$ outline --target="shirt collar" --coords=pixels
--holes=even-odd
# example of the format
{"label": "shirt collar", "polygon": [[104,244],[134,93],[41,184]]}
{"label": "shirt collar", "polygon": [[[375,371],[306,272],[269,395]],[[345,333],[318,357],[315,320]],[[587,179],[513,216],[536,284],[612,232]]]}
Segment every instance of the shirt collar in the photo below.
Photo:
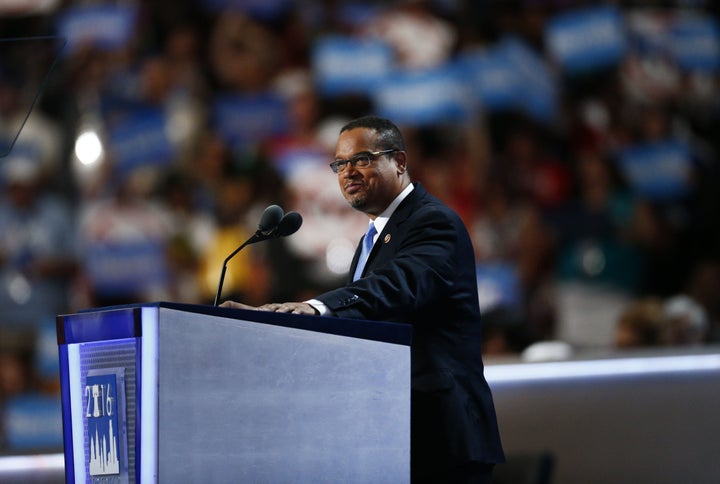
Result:
{"label": "shirt collar", "polygon": [[389,219],[402,201],[411,193],[414,188],[414,186],[411,182],[390,204],[381,214],[377,216],[373,222],[377,231],[375,238],[382,232]]}

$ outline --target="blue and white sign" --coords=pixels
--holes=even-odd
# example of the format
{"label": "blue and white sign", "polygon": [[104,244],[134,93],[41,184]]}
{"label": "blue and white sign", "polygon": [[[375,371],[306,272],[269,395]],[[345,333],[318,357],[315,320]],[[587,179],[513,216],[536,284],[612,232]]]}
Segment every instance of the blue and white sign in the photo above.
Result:
{"label": "blue and white sign", "polygon": [[544,59],[519,39],[512,37],[507,37],[491,48],[486,50],[465,53],[458,58],[458,65],[463,77],[475,99],[481,103],[483,109],[487,111],[519,110],[542,122],[552,122],[557,114],[558,94],[557,80]]}
{"label": "blue and white sign", "polygon": [[167,132],[166,116],[161,110],[141,109],[131,113],[116,124],[110,128],[110,144],[120,173],[125,173],[142,166],[166,166],[172,162],[174,155],[174,150]]}
{"label": "blue and white sign", "polygon": [[626,43],[621,14],[617,8],[609,6],[603,6],[560,14],[554,17],[548,22],[545,34],[547,45],[550,53],[566,71],[571,73],[588,71],[615,65],[620,61],[626,51]]}
{"label": "blue and white sign", "polygon": [[297,148],[287,149],[277,154],[274,160],[274,165],[277,170],[286,180],[292,178],[295,173],[303,171],[309,167],[320,167],[323,169],[329,169],[330,158],[324,150],[317,148],[309,148]]}
{"label": "blue and white sign", "polygon": [[289,123],[289,117],[286,100],[277,95],[269,93],[257,95],[224,95],[216,97],[212,105],[211,120],[214,127],[223,139],[235,147],[258,143],[270,137],[282,134],[287,131]]}
{"label": "blue and white sign", "polygon": [[61,402],[59,397],[30,394],[25,394],[6,398],[3,404],[3,410],[0,414],[0,424],[3,428],[4,438],[4,447],[14,452],[26,452],[41,449],[54,448],[62,446],[63,438],[62,433]]}
{"label": "blue and white sign", "polygon": [[634,191],[639,195],[654,200],[667,200],[679,198],[687,194],[690,189],[690,179],[692,163],[690,153],[684,144],[674,141],[664,141],[660,142],[632,146],[621,152],[619,157],[620,167]]}
{"label": "blue and white sign", "polygon": [[162,287],[168,282],[168,269],[165,262],[164,246],[160,242],[151,240],[133,240],[107,243],[98,242],[90,244],[84,252],[84,266],[93,287],[100,293],[104,295],[131,295],[155,287]]}
{"label": "blue and white sign", "polygon": [[715,73],[720,69],[720,27],[717,20],[708,16],[694,15],[696,16],[679,16],[671,29],[670,36],[669,49],[680,68],[687,71],[697,71]]}
{"label": "blue and white sign", "polygon": [[520,99],[520,84],[515,67],[511,60],[502,50],[495,48],[481,51],[469,52],[461,55],[458,60],[459,66],[464,72],[464,76],[472,92],[481,103],[484,110],[491,111],[511,109],[518,106]]}
{"label": "blue and white sign", "polygon": [[375,107],[380,114],[400,124],[413,125],[423,125],[447,122],[463,122],[468,120],[475,111],[477,104],[461,74],[461,70],[452,64],[434,70],[397,72],[378,87],[373,96]]}
{"label": "blue and white sign", "polygon": [[486,311],[498,307],[517,307],[522,301],[522,292],[516,269],[513,264],[502,262],[494,262],[490,263],[479,263],[476,267],[476,272],[479,303],[481,311]]}
{"label": "blue and white sign", "polygon": [[87,376],[83,399],[87,436],[87,461],[89,469],[89,474],[92,478],[110,476],[120,478],[112,482],[128,482],[128,477],[126,420],[124,413],[125,406],[124,383],[124,368],[114,368],[105,370],[90,370]]}
{"label": "blue and white sign", "polygon": [[382,42],[342,37],[324,37],[315,42],[312,54],[312,69],[320,93],[327,96],[333,96],[351,93],[368,94],[389,76],[393,65],[392,52],[388,45]]}
{"label": "blue and white sign", "polygon": [[64,51],[64,55],[72,54],[79,46],[90,46],[103,50],[113,50],[121,48],[127,45],[135,34],[135,23],[137,12],[135,7],[128,5],[85,5],[69,8],[60,15],[57,26],[58,36],[67,39],[67,46]]}
{"label": "blue and white sign", "polygon": [[558,89],[558,81],[543,58],[526,44],[515,38],[506,38],[498,46],[503,56],[506,56],[513,68],[520,83],[518,90],[521,109],[537,120],[545,122],[552,122],[556,116],[559,96]]}

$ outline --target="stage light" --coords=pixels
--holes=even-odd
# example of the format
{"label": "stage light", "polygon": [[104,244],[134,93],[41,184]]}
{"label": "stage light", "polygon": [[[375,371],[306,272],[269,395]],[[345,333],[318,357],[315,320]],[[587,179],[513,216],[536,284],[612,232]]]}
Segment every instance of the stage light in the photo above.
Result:
{"label": "stage light", "polygon": [[99,161],[100,161],[103,155],[103,147],[100,138],[96,132],[92,130],[86,130],[79,134],[75,143],[75,155],[82,165],[88,166],[93,165]]}

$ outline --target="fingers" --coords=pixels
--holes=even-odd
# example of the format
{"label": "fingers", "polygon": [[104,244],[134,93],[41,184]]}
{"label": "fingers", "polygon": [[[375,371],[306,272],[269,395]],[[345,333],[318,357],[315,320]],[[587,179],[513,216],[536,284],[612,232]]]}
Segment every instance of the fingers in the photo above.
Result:
{"label": "fingers", "polygon": [[294,303],[270,303],[260,306],[258,309],[266,311],[288,313],[294,310]]}
{"label": "fingers", "polygon": [[275,312],[278,307],[281,306],[277,303],[270,303],[259,306],[258,309],[264,311],[268,311]]}
{"label": "fingers", "polygon": [[287,302],[285,303],[271,303],[260,306],[258,309],[266,311],[286,313],[297,314],[315,314],[315,310],[309,304],[296,302]]}
{"label": "fingers", "polygon": [[261,309],[255,307],[240,303],[233,301],[226,301],[222,303],[218,306],[225,308],[241,309],[250,310],[256,310]]}
{"label": "fingers", "polygon": [[255,307],[233,301],[226,301],[219,305],[220,307],[237,309],[256,310],[285,313],[310,315],[314,315],[318,314],[316,310],[310,304],[298,302],[274,303],[270,303]]}

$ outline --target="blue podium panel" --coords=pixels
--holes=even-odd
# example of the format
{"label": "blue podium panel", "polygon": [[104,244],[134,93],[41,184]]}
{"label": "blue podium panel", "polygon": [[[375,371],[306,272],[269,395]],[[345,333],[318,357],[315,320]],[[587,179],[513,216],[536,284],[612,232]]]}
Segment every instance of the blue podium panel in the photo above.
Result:
{"label": "blue podium panel", "polygon": [[409,482],[410,447],[410,325],[301,316],[164,303],[101,309],[57,317],[61,375],[66,481],[90,483],[99,482]]}

